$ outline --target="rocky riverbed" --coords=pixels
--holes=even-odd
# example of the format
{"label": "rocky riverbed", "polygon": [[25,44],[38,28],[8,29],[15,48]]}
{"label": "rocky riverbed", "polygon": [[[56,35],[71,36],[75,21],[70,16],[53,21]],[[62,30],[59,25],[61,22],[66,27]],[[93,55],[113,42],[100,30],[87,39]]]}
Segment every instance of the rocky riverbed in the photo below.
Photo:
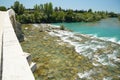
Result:
{"label": "rocky riverbed", "polygon": [[63,30],[61,30],[57,27],[47,24],[25,24],[21,26],[24,33],[25,38],[25,42],[21,42],[22,47],[25,52],[31,53],[32,57],[32,60],[37,63],[37,69],[34,73],[36,80],[119,80],[120,78],[120,45],[112,42],[99,39],[92,36],[85,35],[81,34],[77,34],[69,31]]}

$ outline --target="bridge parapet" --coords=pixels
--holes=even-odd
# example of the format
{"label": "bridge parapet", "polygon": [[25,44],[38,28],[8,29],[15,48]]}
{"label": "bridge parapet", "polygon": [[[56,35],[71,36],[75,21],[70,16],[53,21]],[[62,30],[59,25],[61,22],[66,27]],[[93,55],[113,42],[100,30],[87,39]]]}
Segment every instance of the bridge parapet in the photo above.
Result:
{"label": "bridge parapet", "polygon": [[10,9],[7,11],[9,15],[9,17],[14,16],[15,19],[15,13],[13,9]]}
{"label": "bridge parapet", "polygon": [[[0,39],[2,43],[1,42],[2,49],[0,49],[2,53],[2,59],[3,57],[2,66],[3,66],[2,69],[2,80],[34,80],[34,77],[31,70],[30,69],[30,68],[25,56],[24,55],[23,51],[18,40],[14,30],[13,27],[14,26],[13,23],[16,23],[15,16],[15,15],[14,11],[10,9],[11,10],[9,10],[6,12],[0,12],[0,34],[1,32],[0,36],[2,33],[2,39]],[[12,20],[14,21],[11,21],[11,16],[13,16]],[[1,28],[2,26],[2,30]]]}
{"label": "bridge parapet", "polygon": [[13,9],[9,9],[7,12],[9,16],[11,23],[12,24],[15,31],[16,33],[16,28],[17,24],[16,26],[17,21],[16,23],[15,13]]}
{"label": "bridge parapet", "polygon": [[[2,52],[3,48],[3,32],[2,25],[0,22],[0,79],[1,80],[2,76],[2,58],[3,50]],[[2,17],[3,12],[0,11],[0,18]],[[2,19],[0,19],[0,20],[1,23],[2,22]]]}

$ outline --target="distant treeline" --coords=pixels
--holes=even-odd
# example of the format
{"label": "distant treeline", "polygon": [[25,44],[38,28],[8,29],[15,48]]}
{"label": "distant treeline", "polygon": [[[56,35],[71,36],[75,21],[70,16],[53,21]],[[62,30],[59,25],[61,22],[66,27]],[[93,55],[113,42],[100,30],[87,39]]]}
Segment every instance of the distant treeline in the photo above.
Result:
{"label": "distant treeline", "polygon": [[[77,10],[67,9],[67,10],[60,8],[62,7],[57,7],[53,8],[53,6],[51,2],[50,3],[42,4],[38,5],[36,4],[33,9],[26,9],[23,4],[19,3],[19,1],[16,1],[11,8],[15,10],[13,11],[15,11],[17,16],[17,20],[22,23],[49,23],[64,22],[89,22],[98,21],[105,18],[112,17],[118,17],[120,20],[120,16],[117,16],[119,15],[113,12],[101,11],[99,11],[93,12],[92,9],[87,10],[89,11],[83,10]],[[1,5],[0,10],[6,10],[6,8],[2,6]]]}

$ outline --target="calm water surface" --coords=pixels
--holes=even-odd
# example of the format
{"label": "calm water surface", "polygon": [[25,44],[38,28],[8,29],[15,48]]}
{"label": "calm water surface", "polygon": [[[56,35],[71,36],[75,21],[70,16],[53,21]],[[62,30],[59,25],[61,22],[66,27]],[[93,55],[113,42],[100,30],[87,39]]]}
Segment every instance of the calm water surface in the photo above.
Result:
{"label": "calm water surface", "polygon": [[54,25],[63,25],[67,28],[72,30],[72,31],[81,33],[85,34],[89,34],[96,35],[98,37],[102,37],[113,38],[117,41],[119,41],[120,39],[120,21],[116,18],[107,18],[109,19],[104,19],[100,21],[96,22],[90,22],[86,23],[84,22],[70,23],[54,23]]}

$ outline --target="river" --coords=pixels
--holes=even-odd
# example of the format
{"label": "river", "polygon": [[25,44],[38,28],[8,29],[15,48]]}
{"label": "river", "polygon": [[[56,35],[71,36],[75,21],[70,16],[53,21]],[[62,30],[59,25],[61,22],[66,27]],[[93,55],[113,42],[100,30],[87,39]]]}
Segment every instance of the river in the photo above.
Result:
{"label": "river", "polygon": [[52,25],[63,25],[67,28],[73,31],[74,32],[63,31],[59,31],[57,30],[53,32],[50,32],[50,35],[54,36],[58,36],[65,42],[69,43],[74,46],[77,53],[79,53],[79,54],[89,58],[89,59],[92,63],[94,67],[89,70],[85,70],[82,72],[78,72],[78,76],[82,79],[89,80],[95,80],[93,79],[102,80],[119,80],[120,78],[120,42],[119,44],[120,38],[120,20],[119,22],[117,18],[107,18],[109,19],[104,19],[100,21],[96,22],[90,22],[86,23],[82,22],[72,23],[55,23]]}
{"label": "river", "polygon": [[[120,80],[120,42],[119,44],[120,38],[120,25],[119,21],[115,18],[111,18],[107,19],[104,19],[100,21],[96,22],[92,22],[86,23],[82,22],[72,23],[55,23],[52,25],[46,24],[26,24],[22,27],[26,38],[24,42],[21,43],[22,46],[24,51],[27,52],[31,53],[34,62],[36,62],[38,68],[35,73],[36,80],[54,80],[82,80]],[[73,32],[66,30],[61,30],[57,28],[53,29],[50,27],[55,27],[54,25],[60,25],[62,24],[67,28],[72,30]],[[43,26],[46,31],[41,32],[41,27],[43,30]]]}
{"label": "river", "polygon": [[98,37],[104,39],[108,39],[114,42],[119,42],[120,40],[120,21],[116,18],[107,18],[109,19],[104,19],[100,21],[96,22],[86,22],[88,23],[83,22],[69,23],[54,23],[54,25],[63,25],[67,28],[75,32],[79,33],[92,35],[96,37]]}

